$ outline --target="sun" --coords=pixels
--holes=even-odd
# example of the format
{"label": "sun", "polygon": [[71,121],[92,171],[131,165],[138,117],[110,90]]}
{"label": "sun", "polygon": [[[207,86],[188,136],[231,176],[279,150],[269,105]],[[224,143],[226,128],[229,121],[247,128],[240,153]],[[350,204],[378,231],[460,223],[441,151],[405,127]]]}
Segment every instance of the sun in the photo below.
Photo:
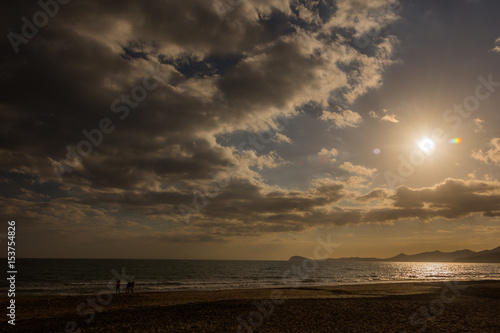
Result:
{"label": "sun", "polygon": [[418,146],[423,152],[427,154],[431,154],[434,151],[435,147],[435,143],[432,139],[428,138],[424,138],[418,142]]}

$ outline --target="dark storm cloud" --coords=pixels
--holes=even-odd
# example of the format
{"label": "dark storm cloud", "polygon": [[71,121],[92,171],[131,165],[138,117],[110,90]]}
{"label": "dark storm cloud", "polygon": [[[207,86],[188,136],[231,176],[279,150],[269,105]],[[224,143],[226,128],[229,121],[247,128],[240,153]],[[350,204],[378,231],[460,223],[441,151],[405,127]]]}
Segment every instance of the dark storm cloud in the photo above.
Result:
{"label": "dark storm cloud", "polygon": [[[328,194],[319,184],[309,192],[309,196],[291,197],[284,193],[278,201],[269,200],[268,196],[255,187],[251,196],[249,191],[245,191],[245,196],[238,197],[236,193],[230,190],[226,193],[224,211],[218,213],[216,209],[209,208],[206,217],[208,221],[212,218],[219,220],[218,227],[225,227],[223,234],[252,234],[267,233],[271,230],[288,231],[298,231],[320,226],[337,226],[349,224],[370,223],[391,223],[399,220],[416,219],[426,221],[438,218],[453,219],[466,217],[475,214],[492,217],[497,215],[500,210],[500,186],[497,182],[475,181],[468,181],[453,179],[448,179],[434,187],[413,189],[406,187],[399,187],[391,196],[389,191],[385,189],[376,189],[365,195],[357,197],[361,201],[371,200],[376,205],[363,208],[342,208],[335,203],[348,198],[343,186],[335,186],[330,187],[335,194]],[[212,222],[205,222],[203,227],[209,227]],[[229,223],[238,217],[239,223]],[[218,203],[212,207],[219,207],[223,206]],[[234,201],[230,201],[229,197],[235,197]],[[246,202],[251,202],[250,207]]]}
{"label": "dark storm cloud", "polygon": [[[396,20],[396,15],[388,11],[386,16],[369,16],[373,10],[384,8],[393,1],[339,1],[331,6],[281,1],[244,1],[221,18],[210,1],[125,1],[105,2],[75,0],[59,8],[59,12],[15,53],[8,38],[0,41],[2,76],[0,80],[0,171],[29,175],[41,184],[49,183],[68,196],[54,195],[55,190],[25,188],[24,192],[4,197],[5,214],[21,216],[30,227],[88,231],[95,224],[102,234],[118,233],[138,223],[147,227],[155,221],[167,222],[183,233],[186,228],[177,208],[179,204],[192,202],[194,196],[219,172],[225,172],[230,164],[237,165],[237,172],[200,213],[190,227],[199,239],[210,240],[219,237],[302,230],[321,225],[341,225],[366,221],[363,210],[336,207],[349,195],[344,182],[314,179],[307,190],[290,190],[269,186],[259,173],[263,169],[272,169],[285,163],[276,153],[238,152],[238,146],[223,147],[214,139],[219,135],[241,131],[256,133],[265,129],[278,117],[289,117],[308,104],[318,105],[338,123],[336,95],[345,103],[380,85],[382,71],[392,63],[391,55],[396,44],[395,37],[379,35],[370,46],[372,52],[359,52],[351,40],[371,27],[382,27]],[[23,15],[29,19],[40,9],[36,4],[2,3],[4,31],[21,33]],[[358,124],[362,117],[348,118],[355,113],[345,111],[343,115],[353,124]],[[81,154],[83,141],[90,142],[91,153]],[[122,214],[139,214],[124,225]],[[368,169],[345,163],[353,173]],[[159,234],[165,240],[172,239],[170,234]]]}
{"label": "dark storm cloud", "polygon": [[404,186],[398,187],[393,195],[388,196],[385,189],[377,189],[361,197],[357,200],[364,201],[376,198],[380,200],[378,207],[366,211],[362,222],[387,222],[408,219],[430,220],[437,218],[453,219],[467,217],[477,213],[486,216],[493,217],[500,209],[500,184],[495,181],[470,181],[455,179],[446,179],[445,181],[432,187],[414,189]]}
{"label": "dark storm cloud", "polygon": [[441,183],[431,188],[415,189],[410,189],[406,187],[399,187],[391,198],[394,202],[394,206],[405,208],[425,208],[425,210],[435,212],[441,216],[449,218],[455,218],[465,216],[475,212],[481,212],[483,213],[500,210],[500,185],[495,182],[467,181],[463,180],[448,179]]}
{"label": "dark storm cloud", "polygon": [[[58,14],[26,45],[21,45],[19,55],[9,51],[9,40],[3,39],[2,67],[6,69],[0,82],[2,103],[2,163],[4,169],[13,170],[12,165],[48,180],[52,179],[53,170],[44,161],[56,161],[68,165],[67,145],[76,150],[78,142],[87,139],[81,131],[96,129],[103,118],[110,118],[114,131],[104,136],[102,145],[92,148],[92,154],[82,160],[82,166],[64,174],[65,181],[80,184],[82,180],[90,180],[94,187],[135,187],[152,173],[163,176],[181,169],[187,174],[203,177],[227,161],[229,156],[221,156],[220,149],[209,142],[212,134],[244,128],[262,128],[263,121],[279,113],[290,113],[298,106],[311,100],[322,100],[329,91],[346,85],[345,73],[337,68],[335,61],[347,61],[351,58],[376,71],[378,66],[354,52],[351,56],[341,55],[349,47],[339,44],[327,45],[307,33],[289,32],[282,36],[269,31],[268,26],[261,24],[274,12],[281,10],[284,16],[292,15],[284,2],[244,2],[230,13],[231,19],[221,21],[210,4],[202,1],[198,3],[165,2],[159,1],[143,4],[130,1],[117,3],[75,2],[61,8]],[[168,65],[168,58],[178,63],[183,59],[197,59],[214,67],[216,57],[236,57],[231,69],[209,76],[193,77],[182,75],[182,69]],[[132,89],[143,84],[145,76],[152,85],[156,80],[151,73],[155,69],[168,73],[168,84],[162,82],[139,103],[130,100]],[[17,17],[28,16],[40,9],[35,6],[14,7],[11,3],[5,8],[11,12],[4,24],[15,32],[22,22]]]}

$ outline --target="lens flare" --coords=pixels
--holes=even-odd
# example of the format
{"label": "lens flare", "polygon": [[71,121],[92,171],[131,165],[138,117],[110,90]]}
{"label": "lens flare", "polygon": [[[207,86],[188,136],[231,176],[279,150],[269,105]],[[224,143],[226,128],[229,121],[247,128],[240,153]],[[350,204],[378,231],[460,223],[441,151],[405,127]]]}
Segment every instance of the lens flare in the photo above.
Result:
{"label": "lens flare", "polygon": [[454,139],[450,139],[449,142],[451,144],[457,144],[462,142],[463,140],[460,138],[452,138]]}

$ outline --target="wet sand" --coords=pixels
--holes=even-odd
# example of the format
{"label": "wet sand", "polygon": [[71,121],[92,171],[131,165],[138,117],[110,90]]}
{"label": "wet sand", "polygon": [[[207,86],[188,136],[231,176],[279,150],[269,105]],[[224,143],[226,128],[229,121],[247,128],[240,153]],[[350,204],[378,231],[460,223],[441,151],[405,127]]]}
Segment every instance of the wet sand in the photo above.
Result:
{"label": "wet sand", "polygon": [[92,295],[46,297],[24,297],[16,295],[16,326],[7,325],[7,297],[0,298],[4,314],[0,320],[1,332],[200,332],[402,332],[500,332],[500,281],[450,283],[438,282],[414,283],[400,283],[288,289],[271,289],[204,291],[182,291],[159,293],[141,293],[139,284],[135,294],[112,294],[104,293]]}

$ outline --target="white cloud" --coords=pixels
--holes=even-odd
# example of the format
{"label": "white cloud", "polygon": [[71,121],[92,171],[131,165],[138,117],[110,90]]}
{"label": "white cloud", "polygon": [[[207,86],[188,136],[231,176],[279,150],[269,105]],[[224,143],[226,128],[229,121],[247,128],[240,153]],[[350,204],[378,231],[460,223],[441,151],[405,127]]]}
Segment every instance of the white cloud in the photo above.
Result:
{"label": "white cloud", "polygon": [[498,53],[500,53],[500,38],[499,38],[495,41],[494,45],[495,44],[493,49],[491,50]]}
{"label": "white cloud", "polygon": [[349,110],[345,110],[340,113],[334,112],[324,111],[320,119],[326,121],[330,121],[334,122],[335,126],[338,128],[353,127],[357,127],[362,120],[361,115],[356,112]]}
{"label": "white cloud", "polygon": [[369,187],[367,186],[371,184],[371,182],[369,182],[367,178],[360,176],[352,176],[348,178],[347,183],[350,188],[364,188]]}
{"label": "white cloud", "polygon": [[393,123],[399,123],[399,121],[396,116],[397,115],[391,114],[393,115],[386,115],[380,119],[382,120],[380,121],[385,121]]}
{"label": "white cloud", "polygon": [[334,157],[338,155],[338,151],[334,148],[330,149],[332,150],[326,150],[328,149],[324,148],[318,153],[318,155],[323,156],[329,156]]}
{"label": "white cloud", "polygon": [[298,13],[297,17],[309,23],[320,22],[320,18],[318,13],[311,11],[303,5],[299,5],[297,8]]}
{"label": "white cloud", "polygon": [[338,9],[336,15],[331,18],[327,23],[325,28],[337,27],[352,28],[356,30],[357,34],[361,35],[370,31],[380,31],[381,28],[386,25],[394,22],[399,19],[398,12],[398,6],[395,6],[395,1],[391,0],[358,0],[354,1],[346,0],[339,0],[336,4]]}
{"label": "white cloud", "polygon": [[378,169],[371,169],[363,166],[357,165],[353,165],[353,164],[349,162],[345,162],[339,167],[342,169],[350,173],[352,173],[360,175],[367,176],[371,177],[377,170]]}
{"label": "white cloud", "polygon": [[318,153],[318,158],[320,162],[324,162],[322,163],[328,162],[332,163],[336,161],[335,157],[338,155],[338,151],[334,148],[330,149],[332,150],[326,150],[328,149],[324,148]]}
{"label": "white cloud", "polygon": [[269,154],[265,155],[257,156],[254,150],[248,150],[244,152],[240,161],[240,166],[245,165],[245,163],[247,167],[256,167],[260,170],[267,168],[267,169],[271,169],[287,164],[287,162],[282,159],[275,151],[271,151]]}
{"label": "white cloud", "polygon": [[484,151],[481,149],[472,152],[472,157],[477,160],[486,164],[489,164],[500,165],[500,138],[494,138],[490,140],[490,141],[488,150]]}
{"label": "white cloud", "polygon": [[276,134],[273,141],[277,143],[292,143],[292,140],[285,135],[280,133],[276,133]]}
{"label": "white cloud", "polygon": [[480,119],[481,118],[477,118],[475,119],[474,120],[474,126],[475,124],[474,131],[475,133],[479,133],[484,132],[484,130],[483,126],[484,120]]}
{"label": "white cloud", "polygon": [[372,110],[369,112],[369,116],[372,118],[376,119],[380,119],[380,121],[384,121],[394,123],[399,123],[399,120],[398,120],[396,115],[394,114],[391,115],[387,113],[390,112],[386,109],[382,109],[384,110],[382,111],[384,115],[383,117],[380,117],[376,112]]}

